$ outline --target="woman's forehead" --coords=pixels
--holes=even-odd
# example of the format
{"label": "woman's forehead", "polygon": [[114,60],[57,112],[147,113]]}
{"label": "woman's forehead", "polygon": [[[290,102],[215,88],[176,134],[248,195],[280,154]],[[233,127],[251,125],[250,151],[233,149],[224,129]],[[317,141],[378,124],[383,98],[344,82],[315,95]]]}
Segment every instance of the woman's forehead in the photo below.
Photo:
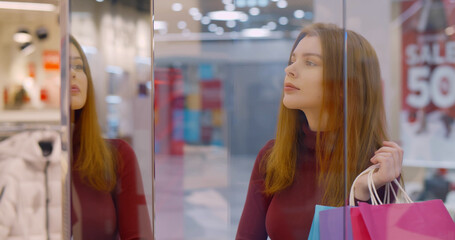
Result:
{"label": "woman's forehead", "polygon": [[81,59],[81,56],[77,48],[74,44],[70,44],[70,59],[73,60]]}
{"label": "woman's forehead", "polygon": [[296,55],[308,54],[313,55],[322,55],[322,49],[319,37],[315,36],[306,36],[300,41],[294,50],[293,54]]}

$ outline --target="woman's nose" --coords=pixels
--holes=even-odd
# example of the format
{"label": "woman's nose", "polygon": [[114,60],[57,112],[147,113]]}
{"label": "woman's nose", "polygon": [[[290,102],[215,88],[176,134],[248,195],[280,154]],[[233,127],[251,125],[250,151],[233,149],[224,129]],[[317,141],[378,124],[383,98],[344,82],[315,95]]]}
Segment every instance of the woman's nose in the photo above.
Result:
{"label": "woman's nose", "polygon": [[285,68],[285,72],[288,77],[295,78],[297,76],[292,66],[292,65],[293,64],[289,65]]}
{"label": "woman's nose", "polygon": [[75,78],[76,74],[74,69],[72,67],[68,68],[70,69],[70,76],[73,78]]}

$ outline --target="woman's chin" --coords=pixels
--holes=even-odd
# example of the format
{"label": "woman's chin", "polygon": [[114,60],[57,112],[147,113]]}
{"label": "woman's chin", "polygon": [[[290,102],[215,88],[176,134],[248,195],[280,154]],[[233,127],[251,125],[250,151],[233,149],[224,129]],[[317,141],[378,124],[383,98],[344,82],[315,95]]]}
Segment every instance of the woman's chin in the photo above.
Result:
{"label": "woman's chin", "polygon": [[286,108],[291,109],[300,109],[301,107],[299,103],[298,102],[285,99],[283,99],[283,104]]}
{"label": "woman's chin", "polygon": [[78,110],[82,109],[84,105],[83,103],[75,102],[73,103],[71,103],[71,110]]}

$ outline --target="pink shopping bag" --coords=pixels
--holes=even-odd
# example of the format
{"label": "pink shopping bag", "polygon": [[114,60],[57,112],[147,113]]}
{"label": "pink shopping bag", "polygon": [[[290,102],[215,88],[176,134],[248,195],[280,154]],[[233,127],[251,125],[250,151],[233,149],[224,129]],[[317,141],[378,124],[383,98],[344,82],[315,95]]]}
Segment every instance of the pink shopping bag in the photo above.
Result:
{"label": "pink shopping bag", "polygon": [[444,240],[455,240],[455,225],[443,203],[441,200],[430,200],[430,201],[411,203],[390,204],[380,205],[372,205],[364,203],[359,203],[359,209],[366,227],[371,238],[377,240],[403,239],[422,240],[433,240],[437,239]]}
{"label": "pink shopping bag", "polygon": [[352,235],[354,240],[371,240],[371,238],[365,225],[365,223],[360,212],[360,209],[357,207],[351,207],[350,211],[352,228]]}

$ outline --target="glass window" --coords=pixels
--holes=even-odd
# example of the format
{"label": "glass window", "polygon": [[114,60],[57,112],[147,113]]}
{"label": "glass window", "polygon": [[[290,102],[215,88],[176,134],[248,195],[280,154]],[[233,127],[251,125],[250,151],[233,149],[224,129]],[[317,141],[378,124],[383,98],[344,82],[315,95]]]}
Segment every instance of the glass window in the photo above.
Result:
{"label": "glass window", "polygon": [[[454,63],[452,56],[454,37],[454,2],[442,1],[347,1],[346,28],[363,36],[371,45],[367,45],[354,33],[348,34],[348,85],[351,89],[347,100],[348,112],[352,118],[347,123],[348,134],[356,134],[372,140],[357,143],[364,149],[370,149],[371,144],[376,145],[362,161],[381,165],[373,178],[379,191],[380,200],[384,202],[384,183],[396,178],[405,186],[406,193],[414,203],[410,205],[401,205],[400,213],[393,218],[386,218],[381,211],[389,207],[377,208],[376,221],[381,222],[386,226],[381,233],[390,236],[397,233],[403,238],[416,238],[424,236],[431,236],[443,239],[454,238],[454,187],[453,135],[452,131],[454,100]],[[353,52],[367,51],[362,64],[355,65],[355,58],[360,54],[351,56],[353,60],[349,60],[349,49],[351,45]],[[355,152],[348,138],[347,147],[353,157]],[[418,218],[424,219],[420,224],[405,220]],[[361,125],[356,119],[361,118],[368,120],[367,125]],[[348,173],[348,179],[354,179],[356,172],[352,171]],[[392,205],[389,214],[398,214]],[[374,98],[379,98],[382,103],[374,104]],[[376,65],[380,65],[380,72],[372,69]],[[380,122],[374,118],[386,116]],[[440,217],[435,220],[430,217],[436,214]],[[403,195],[396,200],[405,201]],[[421,207],[420,211],[415,210],[416,205]],[[379,238],[376,232],[371,238]],[[405,234],[400,229],[408,229]],[[356,76],[351,79],[349,73]],[[436,207],[429,207],[433,203]],[[371,139],[374,134],[377,138]]]}
{"label": "glass window", "polygon": [[153,87],[151,83],[152,50],[151,21],[151,1],[106,1],[78,0],[70,2],[71,9],[70,61],[71,104],[73,129],[72,140],[72,212],[71,225],[74,239],[128,239],[136,238],[153,239],[153,192],[152,137],[153,133],[152,106]]}
{"label": "glass window", "polygon": [[[225,1],[158,1],[154,2],[154,54],[155,115],[156,217],[155,222],[157,239],[232,239],[236,237],[240,239],[264,237],[268,235],[273,239],[292,239],[281,234],[292,234],[301,239],[309,233],[316,203],[318,199],[315,174],[316,163],[314,145],[311,149],[311,164],[305,167],[303,172],[297,167],[295,188],[283,200],[272,194],[275,203],[263,202],[256,195],[269,199],[264,192],[255,188],[262,185],[259,167],[265,152],[269,151],[277,134],[277,126],[288,128],[285,123],[278,124],[279,114],[284,92],[286,72],[293,46],[303,27],[317,21],[338,24],[341,41],[337,55],[342,56],[342,4],[334,1],[321,2],[288,0],[270,1],[265,0]],[[316,134],[309,129],[301,110],[294,109],[299,127],[292,131],[312,136],[306,146],[297,141],[289,141],[300,154],[307,153],[305,148],[315,143]],[[292,229],[284,233],[277,229],[281,220],[286,221]],[[313,182],[302,193],[299,189],[309,178]],[[342,178],[339,186],[343,187],[343,169],[340,165],[338,175]],[[308,60],[295,55],[303,68]],[[307,160],[293,156],[289,160],[301,163]],[[248,228],[256,237],[245,235]],[[270,216],[281,211],[286,215]],[[343,204],[345,196],[341,195],[339,201]],[[262,209],[256,215],[252,213],[258,209]],[[315,62],[320,60],[317,56],[313,56]],[[310,51],[313,44],[303,51]],[[275,211],[267,212],[268,206]],[[304,123],[308,131],[304,133]]]}

